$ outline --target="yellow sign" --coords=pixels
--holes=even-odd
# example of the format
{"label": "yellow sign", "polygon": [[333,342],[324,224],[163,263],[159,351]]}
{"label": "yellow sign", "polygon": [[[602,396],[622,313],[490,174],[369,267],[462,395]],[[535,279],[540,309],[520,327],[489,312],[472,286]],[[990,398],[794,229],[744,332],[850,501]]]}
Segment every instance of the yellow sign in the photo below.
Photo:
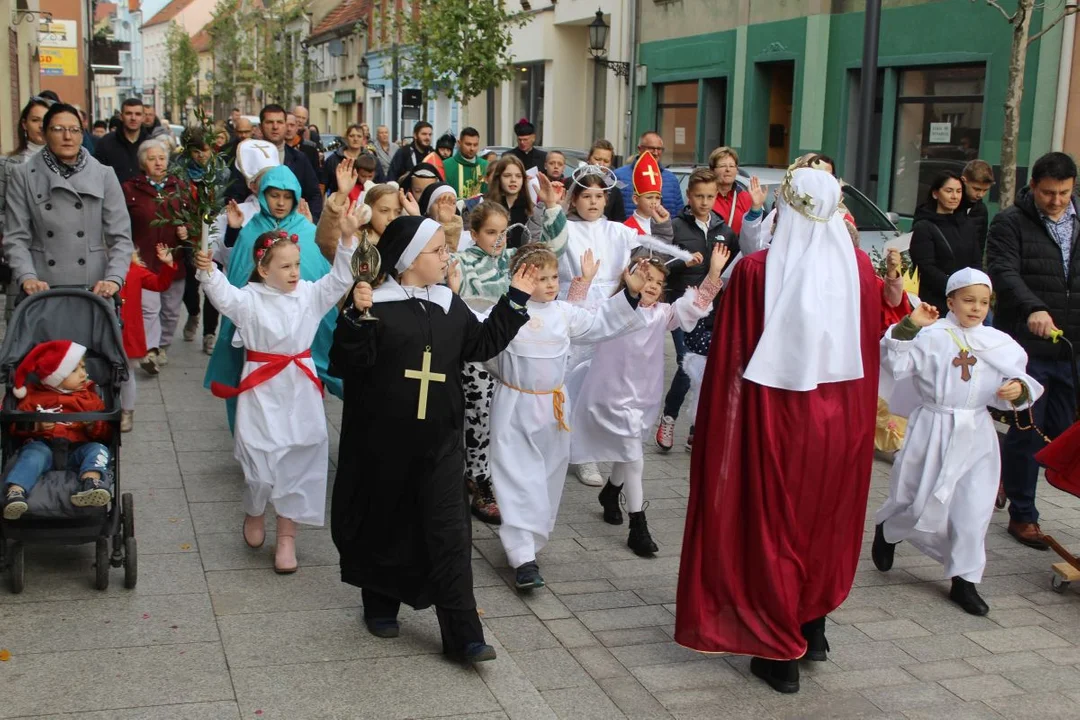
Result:
{"label": "yellow sign", "polygon": [[39,48],[40,70],[42,76],[69,76],[73,77],[79,75],[78,64],[78,50],[69,48],[43,48]]}

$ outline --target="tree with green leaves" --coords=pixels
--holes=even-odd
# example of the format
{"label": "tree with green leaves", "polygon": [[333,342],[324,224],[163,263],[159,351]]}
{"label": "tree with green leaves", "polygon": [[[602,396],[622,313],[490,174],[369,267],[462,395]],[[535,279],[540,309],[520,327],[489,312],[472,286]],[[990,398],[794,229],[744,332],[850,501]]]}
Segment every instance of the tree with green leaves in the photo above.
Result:
{"label": "tree with green leaves", "polygon": [[299,74],[303,72],[303,63],[294,51],[293,35],[288,31],[289,25],[303,17],[303,5],[284,0],[269,5],[264,14],[266,21],[260,29],[260,55],[259,72],[266,102],[276,102],[287,106],[291,105]]}
{"label": "tree with green leaves", "polygon": [[195,95],[194,80],[199,71],[198,56],[186,31],[178,23],[172,21],[166,35],[166,50],[167,70],[162,84],[166,108],[172,117],[175,112],[183,113],[184,107],[188,99]]}
{"label": "tree with green leaves", "polygon": [[502,0],[413,0],[413,13],[405,16],[403,22],[405,39],[411,46],[411,60],[406,72],[410,80],[420,86],[425,95],[441,92],[464,105],[472,98],[513,77],[511,47],[513,29],[527,24],[528,18],[508,11]]}
{"label": "tree with green leaves", "polygon": [[224,116],[235,102],[237,93],[241,83],[241,65],[244,55],[244,35],[238,4],[235,0],[218,0],[210,22],[207,26],[207,31],[211,39],[214,57],[213,84],[213,103],[216,115]]}

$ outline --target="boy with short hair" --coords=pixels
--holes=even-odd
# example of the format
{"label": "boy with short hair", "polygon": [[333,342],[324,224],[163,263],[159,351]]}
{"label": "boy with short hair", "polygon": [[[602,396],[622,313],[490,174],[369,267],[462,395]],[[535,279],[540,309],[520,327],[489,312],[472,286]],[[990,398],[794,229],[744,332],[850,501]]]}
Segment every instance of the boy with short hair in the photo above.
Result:
{"label": "boy with short hair", "polygon": [[[699,168],[692,173],[689,179],[687,193],[688,204],[679,215],[672,219],[675,245],[697,255],[698,264],[690,265],[680,260],[673,260],[667,284],[669,300],[681,297],[688,287],[698,287],[708,274],[708,263],[701,263],[702,259],[710,257],[714,245],[721,242],[727,245],[731,256],[725,268],[734,260],[739,251],[737,235],[713,209],[719,189],[719,181],[716,173],[706,168]],[[658,447],[664,452],[670,451],[673,446],[674,425],[692,382],[682,366],[687,350],[683,331],[677,328],[672,334],[679,365],[664,402],[664,409],[655,438]],[[692,442],[693,430],[691,425],[688,448]],[[710,317],[700,322],[709,322]]]}
{"label": "boy with short hair", "polygon": [[670,219],[670,215],[662,204],[662,181],[658,164],[650,153],[642,153],[636,162],[632,176],[634,210],[631,216],[624,221],[625,225],[637,231],[639,235],[653,235],[652,222],[665,223]]}
{"label": "boy with short hair", "polygon": [[544,172],[551,181],[556,182],[563,182],[566,163],[566,158],[563,152],[556,150],[548,150],[544,166]]}
{"label": "boy with short hair", "polygon": [[969,162],[964,167],[961,178],[964,189],[964,195],[957,212],[966,215],[968,219],[976,224],[980,246],[984,251],[988,232],[988,211],[983,199],[995,182],[992,166],[984,160],[977,159]]}

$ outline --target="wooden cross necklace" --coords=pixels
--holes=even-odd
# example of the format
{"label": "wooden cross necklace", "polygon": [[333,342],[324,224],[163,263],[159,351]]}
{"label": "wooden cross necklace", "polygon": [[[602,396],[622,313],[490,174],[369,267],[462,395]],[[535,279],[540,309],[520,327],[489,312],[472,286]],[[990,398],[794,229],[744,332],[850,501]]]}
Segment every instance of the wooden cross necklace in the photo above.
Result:
{"label": "wooden cross necklace", "polygon": [[[437,382],[442,383],[446,381],[446,374],[431,372],[431,361],[432,357],[431,348],[432,332],[430,314],[422,305],[421,310],[425,312],[428,322],[427,331],[427,341],[422,356],[421,370],[409,369],[404,370],[404,378],[409,379],[420,380],[417,419],[422,420],[426,419],[427,402],[431,382]],[[406,290],[406,294],[412,299],[417,299]],[[424,328],[421,322],[422,335]]]}
{"label": "wooden cross necklace", "polygon": [[965,345],[951,330],[947,330],[947,332],[960,349],[958,356],[953,359],[951,365],[955,367],[961,368],[961,380],[964,382],[969,382],[971,378],[971,368],[979,361],[974,356],[970,355],[970,348]]}

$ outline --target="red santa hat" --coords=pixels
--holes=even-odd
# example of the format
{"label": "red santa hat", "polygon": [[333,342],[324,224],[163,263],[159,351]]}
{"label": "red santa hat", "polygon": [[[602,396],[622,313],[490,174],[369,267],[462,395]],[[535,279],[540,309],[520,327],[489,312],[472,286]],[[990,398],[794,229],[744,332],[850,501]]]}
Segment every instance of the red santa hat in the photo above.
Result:
{"label": "red santa hat", "polygon": [[662,188],[662,182],[661,171],[658,163],[650,152],[641,152],[634,166],[632,178],[634,194],[641,196],[652,194],[661,194]]}
{"label": "red santa hat", "polygon": [[65,340],[56,340],[38,344],[22,361],[15,371],[13,393],[16,398],[23,399],[27,393],[26,383],[28,374],[34,374],[41,383],[54,388],[58,387],[63,380],[75,370],[86,353],[86,347],[74,342]]}

